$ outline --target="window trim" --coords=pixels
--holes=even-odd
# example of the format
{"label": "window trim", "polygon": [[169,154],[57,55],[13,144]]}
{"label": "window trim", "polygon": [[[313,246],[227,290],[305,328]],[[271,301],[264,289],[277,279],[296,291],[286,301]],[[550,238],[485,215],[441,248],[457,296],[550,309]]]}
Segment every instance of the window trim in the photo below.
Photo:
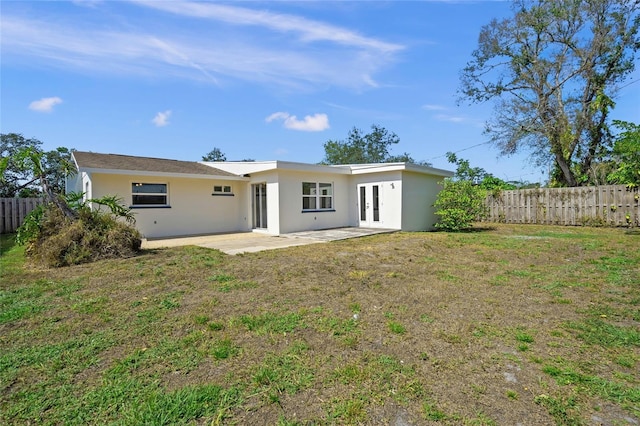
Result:
{"label": "window trim", "polygon": [[[138,181],[131,181],[131,203],[129,208],[134,209],[164,208],[171,208],[169,196],[169,182]],[[160,195],[165,197],[165,204],[134,204],[134,195],[152,195],[156,196]],[[165,193],[134,193],[133,189],[135,184],[142,185],[146,184],[151,185],[164,185],[165,189]]]}
{"label": "window trim", "polygon": [[[213,185],[213,191],[211,195],[214,196],[235,196],[232,185]],[[219,187],[220,189],[218,192],[215,187]],[[229,191],[225,191],[228,187]]]}
{"label": "window trim", "polygon": [[[301,186],[302,192],[302,200],[303,204],[302,213],[323,212],[335,212],[334,186],[334,182],[323,182],[317,181],[313,182],[309,181],[303,181]],[[330,195],[321,195],[320,185],[329,185],[330,189]],[[313,185],[312,189],[316,188],[315,191],[311,190],[316,194],[304,194],[304,190],[305,184]],[[315,207],[304,209],[304,203],[305,199],[313,199]],[[329,198],[331,207],[325,208],[320,208],[322,198]]]}

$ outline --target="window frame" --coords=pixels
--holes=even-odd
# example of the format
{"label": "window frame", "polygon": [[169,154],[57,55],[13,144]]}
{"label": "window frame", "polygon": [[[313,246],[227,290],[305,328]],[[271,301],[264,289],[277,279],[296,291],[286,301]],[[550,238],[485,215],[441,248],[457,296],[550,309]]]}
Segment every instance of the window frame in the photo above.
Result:
{"label": "window frame", "polygon": [[[212,196],[234,196],[233,187],[234,186],[230,185],[215,184],[213,187]],[[219,190],[215,189],[219,187]]]}
{"label": "window frame", "polygon": [[[334,194],[335,196],[334,182],[325,182],[317,181],[313,182],[309,181],[303,181],[301,186],[302,192],[302,213],[311,212],[331,212],[335,211],[335,203]],[[329,194],[323,193],[323,189],[329,188]],[[327,199],[330,207],[322,207],[323,205],[327,206]],[[307,188],[309,193],[304,193]],[[305,204],[308,206],[305,209]]]}
{"label": "window frame", "polygon": [[[134,209],[145,208],[170,208],[169,191],[169,182],[131,181],[131,203],[130,208]],[[164,186],[164,192],[135,192],[134,189],[135,186],[141,186],[143,185],[160,185]],[[144,197],[145,196],[163,196],[165,203],[135,203],[135,199],[140,196]]]}

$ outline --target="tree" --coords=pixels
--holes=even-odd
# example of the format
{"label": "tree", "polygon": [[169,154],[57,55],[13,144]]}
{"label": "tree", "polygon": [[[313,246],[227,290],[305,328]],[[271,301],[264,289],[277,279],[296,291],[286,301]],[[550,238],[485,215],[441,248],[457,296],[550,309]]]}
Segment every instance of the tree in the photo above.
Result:
{"label": "tree", "polygon": [[615,165],[615,169],[607,176],[607,180],[611,183],[620,184],[624,184],[636,187],[640,185],[640,125],[628,122],[620,121],[615,120],[614,125],[623,131],[616,137],[612,152],[613,161]]}
{"label": "tree", "polygon": [[56,178],[60,174],[64,176],[75,171],[75,167],[68,161],[59,155],[52,155],[56,163],[57,167],[55,173],[51,173],[51,171],[47,166],[46,159],[48,158],[46,153],[33,146],[26,146],[17,150],[9,157],[4,157],[0,162],[0,172],[4,177],[9,167],[13,167],[17,174],[21,174],[32,177],[30,181],[18,188],[23,188],[29,185],[39,185],[47,201],[53,204],[69,219],[77,219],[77,213],[71,209],[66,201],[62,196],[63,191],[59,191],[55,184],[51,184],[51,177]]}
{"label": "tree", "polygon": [[[60,147],[51,151],[41,151],[42,142],[35,138],[26,139],[21,134],[9,133],[0,135],[0,168],[2,173],[0,180],[0,197],[34,197],[42,195],[41,177],[44,176],[50,189],[55,193],[64,193],[66,174],[73,169],[71,158],[71,149]],[[42,176],[34,175],[35,169],[24,164],[26,150],[38,154],[38,166]],[[20,165],[18,159],[22,159]]]}
{"label": "tree", "polygon": [[515,0],[514,5],[514,17],[500,21],[494,20],[482,28],[479,37],[479,45],[461,74],[461,98],[473,102],[496,101],[495,115],[487,124],[485,132],[504,154],[512,154],[522,150],[529,151],[538,164],[554,164],[559,185],[575,186],[587,183],[591,164],[607,154],[611,140],[608,125],[609,112],[615,105],[613,100],[616,90],[635,68],[634,58],[640,46],[638,36],[640,17],[636,0],[591,0],[587,1],[565,0]]}
{"label": "tree", "polygon": [[443,182],[443,189],[439,192],[434,206],[436,210],[435,214],[440,217],[434,227],[447,231],[459,231],[471,228],[474,221],[480,220],[486,216],[487,212],[485,200],[489,192],[497,192],[507,189],[516,189],[517,186],[494,176],[483,168],[471,166],[469,161],[458,157],[453,152],[447,152],[446,157],[449,162],[456,165],[456,172],[452,178],[446,178]]}
{"label": "tree", "polygon": [[447,152],[446,155],[448,161],[457,166],[454,178],[459,181],[468,181],[475,185],[487,190],[493,190],[516,189],[518,186],[511,182],[507,182],[489,173],[484,169],[479,167],[471,167],[469,160],[458,158],[453,152]]}
{"label": "tree", "polygon": [[400,155],[393,156],[389,153],[391,146],[399,143],[400,139],[395,133],[389,131],[383,127],[375,124],[371,126],[371,132],[366,134],[361,130],[355,127],[349,131],[347,141],[337,141],[329,140],[324,144],[325,156],[321,164],[355,164],[378,163],[401,162],[409,162],[418,164],[429,165],[427,162],[417,163],[407,152]]}
{"label": "tree", "polygon": [[204,156],[202,157],[202,161],[221,162],[223,162],[227,160],[225,155],[219,148],[215,147],[215,148]]}

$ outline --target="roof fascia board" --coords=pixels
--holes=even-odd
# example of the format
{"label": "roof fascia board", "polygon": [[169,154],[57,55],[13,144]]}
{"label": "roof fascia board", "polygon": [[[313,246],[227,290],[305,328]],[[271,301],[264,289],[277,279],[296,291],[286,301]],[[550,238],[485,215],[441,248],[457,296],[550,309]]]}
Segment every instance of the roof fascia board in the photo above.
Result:
{"label": "roof fascia board", "polygon": [[333,174],[351,174],[351,170],[345,166],[333,166],[275,160],[273,161],[249,162],[204,162],[203,164],[229,172],[239,174],[253,174],[272,171],[283,170],[306,172],[317,172]]}
{"label": "roof fascia board", "polygon": [[248,181],[248,178],[240,176],[230,176],[214,175],[196,174],[174,173],[130,170],[114,169],[84,168],[81,168],[79,172],[84,172],[92,174],[102,174],[123,175],[144,176],[163,177],[186,178],[214,180]]}
{"label": "roof fascia board", "polygon": [[455,174],[451,171],[413,164],[414,163],[384,163],[382,164],[359,164],[349,165],[353,174],[355,175],[373,173],[387,171],[409,171],[424,174],[446,177],[450,177]]}

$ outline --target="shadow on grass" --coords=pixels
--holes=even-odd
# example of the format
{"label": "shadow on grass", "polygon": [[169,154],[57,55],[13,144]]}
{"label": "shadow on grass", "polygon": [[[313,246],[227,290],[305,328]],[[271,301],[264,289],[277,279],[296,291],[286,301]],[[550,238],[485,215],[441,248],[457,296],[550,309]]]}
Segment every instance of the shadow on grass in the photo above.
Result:
{"label": "shadow on grass", "polygon": [[475,227],[464,229],[454,231],[450,230],[435,230],[434,232],[442,233],[465,234],[481,233],[486,232],[494,231],[498,228],[491,226],[485,226],[481,227]]}
{"label": "shadow on grass", "polygon": [[16,244],[15,238],[17,234],[0,234],[0,256],[4,255],[6,253],[12,249]]}
{"label": "shadow on grass", "polygon": [[629,229],[625,231],[625,234],[628,235],[636,236],[640,236],[640,228],[635,228],[633,229]]}

